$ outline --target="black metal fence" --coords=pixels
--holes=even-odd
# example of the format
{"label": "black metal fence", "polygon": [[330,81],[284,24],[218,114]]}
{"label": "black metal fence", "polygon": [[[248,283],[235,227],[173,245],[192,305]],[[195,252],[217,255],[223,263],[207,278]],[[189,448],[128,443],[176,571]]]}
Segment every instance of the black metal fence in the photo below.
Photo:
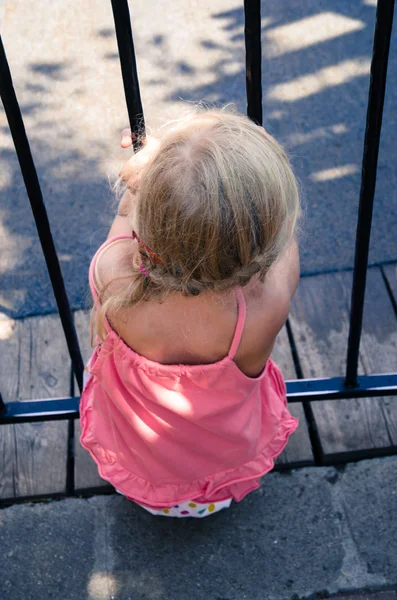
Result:
{"label": "black metal fence", "polygon": [[[301,379],[287,382],[288,402],[302,402],[306,405],[309,401],[397,395],[397,374],[358,376],[358,362],[363,313],[378,155],[394,7],[394,0],[378,0],[370,75],[369,95],[363,157],[351,306],[350,325],[345,378]],[[40,239],[65,335],[74,372],[81,393],[83,376],[83,364],[72,316],[41,190],[2,41],[0,36],[0,94],[8,121]],[[144,131],[144,117],[140,94],[129,10],[127,0],[111,0],[113,12],[124,87],[131,131],[136,133]],[[258,124],[262,124],[262,108],[261,27],[260,0],[244,0],[245,26],[247,115]],[[34,400],[4,403],[0,395],[0,425],[5,424],[79,418],[79,397]]]}

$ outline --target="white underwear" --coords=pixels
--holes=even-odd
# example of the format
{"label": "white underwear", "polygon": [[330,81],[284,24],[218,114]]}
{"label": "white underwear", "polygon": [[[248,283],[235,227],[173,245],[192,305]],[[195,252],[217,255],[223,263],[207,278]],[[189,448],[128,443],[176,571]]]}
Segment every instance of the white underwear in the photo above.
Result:
{"label": "white underwear", "polygon": [[[153,515],[159,516],[180,518],[189,517],[202,518],[216,513],[223,509],[230,507],[232,500],[231,498],[227,500],[209,503],[200,503],[193,501],[185,501],[171,508],[156,509],[152,509],[136,502],[141,507]],[[116,489],[117,493],[122,493]]]}

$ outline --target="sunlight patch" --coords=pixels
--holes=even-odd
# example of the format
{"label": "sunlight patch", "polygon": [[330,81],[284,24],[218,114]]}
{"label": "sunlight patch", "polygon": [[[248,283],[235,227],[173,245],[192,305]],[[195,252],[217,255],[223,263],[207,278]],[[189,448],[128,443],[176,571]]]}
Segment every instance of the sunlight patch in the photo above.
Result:
{"label": "sunlight patch", "polygon": [[228,62],[223,65],[223,74],[228,76],[232,76],[237,75],[242,71],[241,64],[238,62]]}
{"label": "sunlight patch", "polygon": [[107,573],[103,572],[95,572],[91,574],[87,587],[88,595],[89,600],[113,600],[117,591],[117,585],[115,580],[113,576]]}
{"label": "sunlight patch", "polygon": [[345,165],[315,172],[310,175],[310,179],[316,182],[322,182],[337,179],[359,172],[359,166],[354,164],[349,165]]}
{"label": "sunlight patch", "polygon": [[331,135],[338,135],[343,134],[348,132],[348,129],[345,124],[341,123],[329,126],[320,127],[308,132],[296,133],[292,134],[288,137],[287,142],[292,145],[298,145],[308,143],[318,139],[329,137]]}
{"label": "sunlight patch", "polygon": [[133,427],[140,437],[142,437],[145,441],[149,441],[154,443],[159,439],[159,434],[155,431],[137,415],[135,413],[130,416],[131,423],[133,423]]}
{"label": "sunlight patch", "polygon": [[328,88],[338,86],[348,82],[355,78],[360,76],[369,75],[370,67],[370,60],[366,58],[357,58],[359,59],[347,60],[335,65],[321,69],[311,74],[297,78],[285,83],[275,85],[267,95],[267,99],[285,102],[293,102],[318,93]]}
{"label": "sunlight patch", "polygon": [[64,262],[68,262],[72,261],[73,257],[71,254],[58,254],[58,257],[60,261]]}
{"label": "sunlight patch", "polygon": [[265,39],[269,41],[269,45],[266,49],[267,56],[271,58],[281,56],[290,52],[297,51],[347,34],[365,28],[365,24],[363,21],[346,17],[333,12],[325,12],[320,14],[302,19],[276,28],[267,32]]}
{"label": "sunlight patch", "polygon": [[3,341],[7,340],[11,338],[14,332],[16,324],[15,321],[3,313],[0,312],[0,340]]}
{"label": "sunlight patch", "polygon": [[274,110],[267,115],[267,119],[280,120],[285,116],[287,115],[287,112],[286,111],[278,110]]}

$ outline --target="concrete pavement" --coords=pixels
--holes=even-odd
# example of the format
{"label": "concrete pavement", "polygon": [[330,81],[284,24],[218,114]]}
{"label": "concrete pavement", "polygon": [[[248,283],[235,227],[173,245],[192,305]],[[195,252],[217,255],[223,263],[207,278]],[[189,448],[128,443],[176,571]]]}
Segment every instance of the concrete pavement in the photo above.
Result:
{"label": "concrete pavement", "polygon": [[366,590],[357,600],[397,600],[394,594],[397,584],[397,456],[350,464],[342,468],[308,468],[285,473],[273,473],[266,476],[261,489],[216,517],[202,520],[154,518],[118,495],[13,506],[0,511],[0,597],[5,600],[45,600],[49,599],[76,600],[294,600],[310,597],[323,598],[340,593],[354,594]]}

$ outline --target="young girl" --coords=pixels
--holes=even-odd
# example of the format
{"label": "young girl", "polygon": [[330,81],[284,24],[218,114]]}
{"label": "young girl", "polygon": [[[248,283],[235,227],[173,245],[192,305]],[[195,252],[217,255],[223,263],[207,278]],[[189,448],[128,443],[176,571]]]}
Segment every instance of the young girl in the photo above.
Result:
{"label": "young girl", "polygon": [[82,443],[97,463],[100,475],[123,494],[155,515],[204,517],[229,506],[232,500],[241,501],[248,493],[260,486],[260,478],[271,469],[299,422],[288,413],[285,384],[279,368],[269,359],[277,335],[285,322],[299,278],[298,252],[294,232],[299,209],[297,185],[288,160],[280,145],[260,127],[241,115],[208,109],[170,123],[126,164],[121,174],[127,188],[107,240],[94,256],[90,269],[90,284],[95,303],[92,318],[98,344],[88,366],[90,376],[81,398]]}

